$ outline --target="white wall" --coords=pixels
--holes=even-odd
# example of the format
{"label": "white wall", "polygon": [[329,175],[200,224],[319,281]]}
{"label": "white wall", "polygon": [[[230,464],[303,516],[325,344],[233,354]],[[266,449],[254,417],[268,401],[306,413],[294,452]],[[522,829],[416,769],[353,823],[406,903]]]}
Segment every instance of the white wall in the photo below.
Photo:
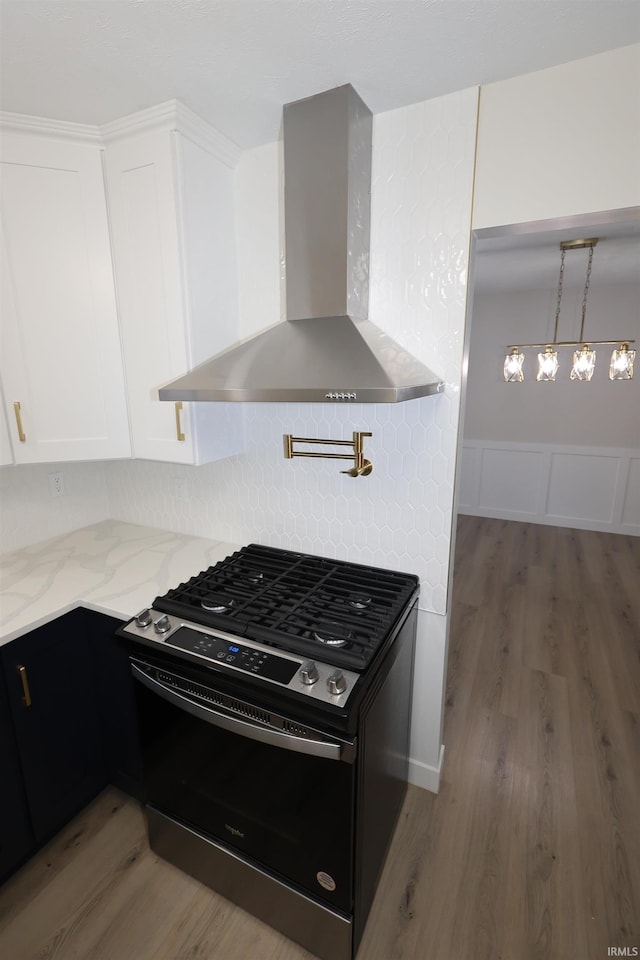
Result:
{"label": "white wall", "polygon": [[[65,462],[1,467],[0,475],[0,555],[109,518],[109,511],[104,462],[73,463]],[[51,499],[48,475],[55,472],[62,473],[65,493],[63,497]]]}
{"label": "white wall", "polygon": [[239,302],[238,333],[241,340],[284,318],[284,298],[282,288],[283,234],[280,191],[282,143],[276,142],[242,152],[235,173],[236,233],[238,256],[238,290]]}
{"label": "white wall", "polygon": [[634,45],[483,87],[481,93],[473,225],[475,229],[566,217],[639,205],[640,199],[640,45]]}
{"label": "white wall", "polygon": [[[413,782],[437,790],[441,756],[441,720],[446,662],[447,604],[455,458],[457,440],[478,91],[471,90],[374,117],[370,317],[445,379],[445,394],[398,404],[244,404],[246,455],[197,469],[134,461],[106,465],[112,516],[240,543],[254,541],[417,573],[422,580],[411,753]],[[281,314],[278,144],[271,144],[243,155],[237,169],[240,326],[243,334],[278,321]],[[349,439],[354,430],[372,431],[364,452],[375,468],[371,477],[354,479],[341,474],[333,461],[283,460],[282,434]],[[188,501],[176,501],[172,493],[177,475],[187,480]]]}

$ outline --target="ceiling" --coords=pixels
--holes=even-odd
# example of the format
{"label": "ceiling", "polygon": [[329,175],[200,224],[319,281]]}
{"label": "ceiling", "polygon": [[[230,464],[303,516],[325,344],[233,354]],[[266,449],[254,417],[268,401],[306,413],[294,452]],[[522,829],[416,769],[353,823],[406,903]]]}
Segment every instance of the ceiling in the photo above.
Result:
{"label": "ceiling", "polygon": [[[6,111],[82,123],[102,124],[175,97],[244,149],[278,138],[283,104],[350,81],[375,113],[567,62],[640,40],[640,3],[636,0],[0,0],[0,108]],[[476,289],[482,291],[529,289],[557,282],[560,240],[581,235],[551,229],[543,234],[478,241]],[[614,282],[640,276],[640,223],[604,226],[594,235],[605,236],[593,260],[602,277]]]}
{"label": "ceiling", "polygon": [[101,124],[176,97],[244,149],[277,138],[283,104],[350,81],[374,113],[567,62],[640,40],[640,5],[637,0],[0,0],[0,105],[3,110],[83,123]]}
{"label": "ceiling", "polygon": [[[564,224],[533,232],[516,235],[506,233],[495,237],[480,237],[477,242],[474,260],[474,293],[488,294],[538,290],[557,291],[561,253],[560,245],[562,241],[598,238],[593,257],[592,280],[598,284],[640,283],[640,207],[611,222],[595,215],[591,223],[584,217],[582,225]],[[588,249],[575,249],[566,253],[563,288],[584,288],[588,258]]]}

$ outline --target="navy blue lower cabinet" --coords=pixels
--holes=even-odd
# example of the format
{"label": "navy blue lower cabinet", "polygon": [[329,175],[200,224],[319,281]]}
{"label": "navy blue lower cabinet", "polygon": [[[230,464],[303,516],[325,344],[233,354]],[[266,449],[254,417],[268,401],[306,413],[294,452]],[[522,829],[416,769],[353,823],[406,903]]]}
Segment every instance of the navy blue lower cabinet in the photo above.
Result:
{"label": "navy blue lower cabinet", "polygon": [[0,765],[2,784],[0,791],[0,883],[29,856],[34,846],[34,839],[31,826],[12,720],[8,707],[4,678],[0,670]]}
{"label": "navy blue lower cabinet", "polygon": [[134,682],[132,678],[128,653],[121,642],[114,634],[124,621],[93,611],[83,610],[89,645],[94,664],[96,689],[96,706],[109,782],[138,799],[142,799],[143,792],[140,751],[134,691]]}
{"label": "navy blue lower cabinet", "polygon": [[94,663],[87,636],[83,610],[78,609],[0,648],[9,709],[14,731],[24,788],[35,845],[39,846],[65,824],[107,784],[108,778],[98,711],[96,707],[97,694]]}

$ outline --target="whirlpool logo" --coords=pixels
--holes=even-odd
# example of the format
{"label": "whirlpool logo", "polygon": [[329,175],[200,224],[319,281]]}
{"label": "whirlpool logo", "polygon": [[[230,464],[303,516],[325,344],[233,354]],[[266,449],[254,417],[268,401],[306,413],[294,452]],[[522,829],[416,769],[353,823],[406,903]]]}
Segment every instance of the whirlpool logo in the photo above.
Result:
{"label": "whirlpool logo", "polygon": [[225,823],[225,829],[230,832],[231,836],[238,837],[244,839],[244,833],[238,829],[230,825]]}

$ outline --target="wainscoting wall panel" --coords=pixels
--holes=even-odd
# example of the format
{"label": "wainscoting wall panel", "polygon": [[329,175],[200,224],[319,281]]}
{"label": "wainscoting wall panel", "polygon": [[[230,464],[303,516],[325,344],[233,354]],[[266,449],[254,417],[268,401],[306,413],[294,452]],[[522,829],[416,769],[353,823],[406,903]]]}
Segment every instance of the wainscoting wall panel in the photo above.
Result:
{"label": "wainscoting wall panel", "polygon": [[544,465],[537,451],[523,450],[516,451],[486,448],[481,453],[481,463],[479,497],[479,504],[484,508],[494,510],[504,510],[535,516],[543,480]]}
{"label": "wainscoting wall panel", "polygon": [[618,488],[617,480],[621,462],[619,457],[576,454],[552,453],[551,457],[547,501],[547,514],[562,520],[568,518],[594,521],[605,524],[611,524],[614,519],[615,495]]}
{"label": "wainscoting wall panel", "polygon": [[640,457],[635,457],[630,459],[628,477],[626,486],[622,512],[622,520],[625,525],[640,528]]}
{"label": "wainscoting wall panel", "polygon": [[526,521],[554,525],[640,535],[640,454],[636,449],[573,447],[539,444],[472,440],[464,440],[458,487],[458,511],[464,514]]}

